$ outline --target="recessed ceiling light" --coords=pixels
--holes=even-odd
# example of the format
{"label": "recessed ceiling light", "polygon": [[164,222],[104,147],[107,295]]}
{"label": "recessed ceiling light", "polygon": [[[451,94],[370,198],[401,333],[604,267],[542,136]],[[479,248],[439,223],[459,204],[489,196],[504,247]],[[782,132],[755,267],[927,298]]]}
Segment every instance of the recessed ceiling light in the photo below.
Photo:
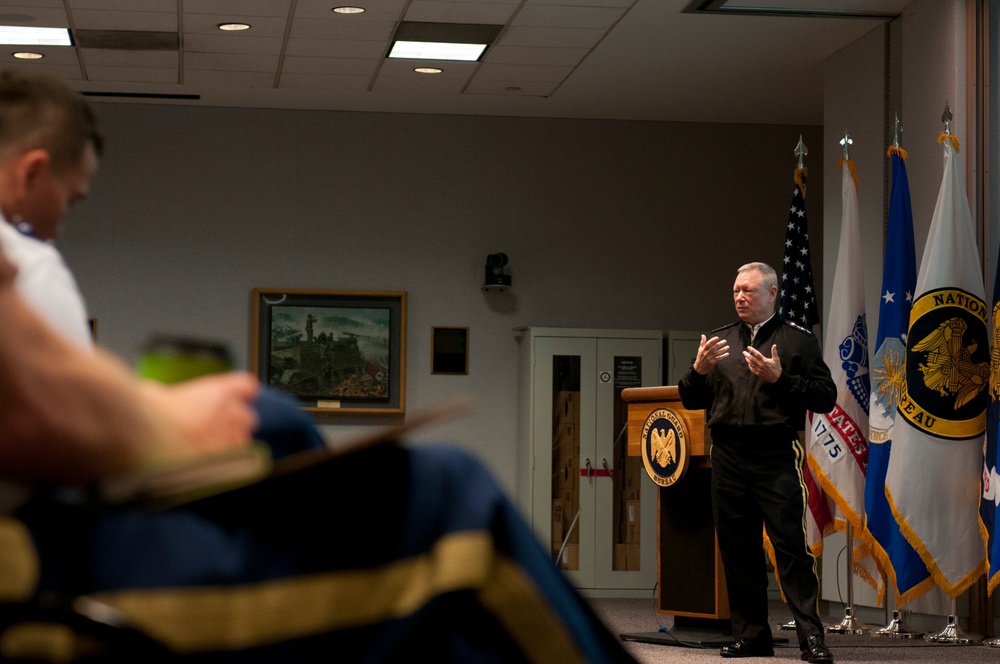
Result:
{"label": "recessed ceiling light", "polygon": [[414,72],[424,74],[437,74],[442,73],[442,69],[434,67],[418,67],[414,69]]}
{"label": "recessed ceiling light", "polygon": [[68,29],[62,28],[40,28],[5,25],[0,25],[0,44],[17,45],[35,45],[68,46],[72,45]]}
{"label": "recessed ceiling light", "polygon": [[388,57],[400,59],[416,59],[466,61],[475,61],[480,57],[487,45],[483,44],[451,43],[443,42],[395,41]]}
{"label": "recessed ceiling light", "polygon": [[341,6],[332,8],[333,12],[341,14],[357,14],[365,12],[365,8],[356,6]]}
{"label": "recessed ceiling light", "polygon": [[217,26],[219,30],[226,31],[241,31],[250,29],[251,25],[246,23],[232,22],[227,23],[222,23]]}
{"label": "recessed ceiling light", "polygon": [[44,58],[43,54],[35,52],[16,52],[12,54],[14,58],[28,60],[34,60]]}

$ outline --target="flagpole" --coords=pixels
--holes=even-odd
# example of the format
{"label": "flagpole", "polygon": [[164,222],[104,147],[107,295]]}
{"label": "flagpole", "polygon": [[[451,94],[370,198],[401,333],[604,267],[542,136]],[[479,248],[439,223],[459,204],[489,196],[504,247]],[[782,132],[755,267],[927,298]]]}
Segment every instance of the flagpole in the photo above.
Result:
{"label": "flagpole", "polygon": [[[854,614],[854,604],[853,539],[853,528],[850,522],[847,522],[846,534],[847,540],[847,604],[845,608],[845,615],[841,622],[826,628],[826,633],[847,634],[864,634],[869,632],[870,628],[861,622]],[[845,154],[847,149],[845,145]]]}
{"label": "flagpole", "polygon": [[[872,636],[905,639],[909,639],[923,636],[924,632],[913,632],[905,620],[904,613],[894,600],[894,608],[892,612],[892,619],[883,627],[871,632]],[[903,131],[897,112],[894,117],[892,146],[897,150],[901,149],[900,142],[900,135]],[[889,604],[888,576],[883,573],[883,587],[886,588],[884,605],[887,612]],[[893,587],[898,593],[898,588]]]}
{"label": "flagpole", "polygon": [[[937,643],[957,645],[979,644],[983,639],[977,635],[969,635],[963,632],[957,621],[957,599],[952,597],[950,611],[945,628],[936,634],[930,634],[924,637],[926,641]],[[953,115],[947,102],[941,120],[944,124],[944,136],[950,136],[950,125]]]}
{"label": "flagpole", "polygon": [[[826,627],[826,633],[849,634],[864,634],[870,631],[869,627],[863,624],[854,614],[854,582],[853,527],[848,519],[846,529],[847,547],[847,603],[843,620],[839,624]],[[853,142],[846,130],[844,135],[840,142],[843,147],[843,160],[850,160],[849,150]]]}

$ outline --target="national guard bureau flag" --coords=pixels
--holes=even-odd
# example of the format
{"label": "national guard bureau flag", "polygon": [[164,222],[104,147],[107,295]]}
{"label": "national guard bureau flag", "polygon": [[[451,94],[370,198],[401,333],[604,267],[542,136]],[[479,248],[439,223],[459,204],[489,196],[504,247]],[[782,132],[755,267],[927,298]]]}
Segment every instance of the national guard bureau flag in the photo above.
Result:
{"label": "national guard bureau flag", "polygon": [[908,323],[916,285],[916,271],[912,216],[904,150],[894,147],[889,150],[892,162],[892,180],[878,324],[872,367],[872,390],[869,417],[869,461],[865,490],[866,527],[873,540],[871,547],[895,590],[895,604],[902,606],[923,594],[934,585],[924,562],[902,534],[886,500],[885,479],[892,448],[892,440],[898,405],[905,385],[904,362]]}
{"label": "national guard bureau flag", "polygon": [[[805,199],[807,173],[805,168],[795,169],[793,180],[795,184],[787,221],[783,261],[780,280],[779,318],[792,322],[819,335],[820,318],[814,290]],[[834,522],[829,498],[821,490],[808,465],[804,465],[803,472],[808,494],[807,528],[809,545],[815,556],[822,553],[824,537],[832,532]]]}
{"label": "national guard bureau flag", "polygon": [[966,196],[955,137],[944,133],[944,174],[918,275],[915,298],[910,315],[904,366],[906,386],[900,401],[893,430],[893,444],[886,477],[886,496],[900,529],[923,560],[937,585],[954,598],[970,587],[985,570],[985,549],[980,530],[979,504],[990,359],[984,286],[977,253],[973,221]]}
{"label": "national guard bureau flag", "polygon": [[[844,518],[852,527],[852,536],[863,540],[864,490],[868,459],[868,413],[870,394],[867,329],[862,265],[857,176],[851,159],[841,159],[838,164],[842,172],[842,224],[828,320],[824,328],[823,357],[837,386],[837,400],[833,411],[826,413],[811,413],[806,437],[809,465],[824,492],[833,499]],[[865,557],[863,548],[854,558],[855,570],[878,592],[880,573],[873,567],[867,568],[859,563]]]}

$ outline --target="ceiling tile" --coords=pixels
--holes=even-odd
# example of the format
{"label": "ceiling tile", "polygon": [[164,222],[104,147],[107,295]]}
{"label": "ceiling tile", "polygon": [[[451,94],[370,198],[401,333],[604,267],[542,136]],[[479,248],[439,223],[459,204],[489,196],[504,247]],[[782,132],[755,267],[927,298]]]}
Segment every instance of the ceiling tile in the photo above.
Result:
{"label": "ceiling tile", "polygon": [[30,63],[19,63],[11,65],[8,68],[21,71],[28,71],[37,72],[57,77],[63,79],[76,81],[83,80],[82,70],[79,65],[63,64],[44,64],[44,61],[34,61]]}
{"label": "ceiling tile", "polygon": [[27,16],[34,17],[34,21],[26,22],[19,21],[15,24],[36,27],[46,27],[65,28],[69,27],[68,15],[59,2],[55,7],[42,8],[35,6],[28,7],[20,6],[0,6],[0,14],[9,15],[13,17],[20,17]]}
{"label": "ceiling tile", "polygon": [[[407,4],[407,0],[377,0],[377,2],[353,2],[349,0],[298,0],[294,15],[295,19],[326,19],[345,22],[349,22],[356,19],[367,18],[374,20],[398,20]],[[363,14],[343,15],[332,12],[333,7],[353,4],[365,6],[366,10]]]}
{"label": "ceiling tile", "polygon": [[[197,14],[185,13],[183,20],[183,26],[185,34],[195,33],[204,34],[222,34],[217,25],[234,20],[232,16],[216,14]],[[285,18],[267,17],[252,17],[245,20],[250,24],[252,29],[238,33],[230,33],[231,36],[283,37],[285,30],[286,22]]]}
{"label": "ceiling tile", "polygon": [[412,73],[412,76],[384,76],[380,74],[373,87],[375,92],[395,92],[432,94],[436,95],[443,94],[457,94],[461,92],[466,80],[457,78],[445,78],[438,75],[423,75]]}
{"label": "ceiling tile", "polygon": [[[68,5],[74,13],[79,10],[126,11],[148,12],[177,13],[177,0],[68,0]],[[63,5],[60,0],[56,4]]]}
{"label": "ceiling tile", "polygon": [[501,81],[481,80],[477,78],[470,83],[466,89],[466,94],[483,94],[513,96],[525,96],[546,97],[552,94],[560,83],[554,82],[532,81]]}
{"label": "ceiling tile", "polygon": [[525,81],[535,81],[558,82],[562,81],[573,71],[573,67],[555,66],[548,66],[493,64],[483,64],[476,74],[476,80]]}
{"label": "ceiling tile", "polygon": [[[386,59],[379,70],[379,77],[387,76],[391,77],[412,78],[417,80],[445,78],[466,81],[477,69],[478,63],[468,62],[415,61],[411,60]],[[442,68],[442,72],[438,74],[419,74],[413,71],[416,67],[422,66]]]}
{"label": "ceiling tile", "polygon": [[252,88],[272,88],[274,83],[274,74],[266,72],[207,70],[194,70],[186,69],[184,73],[184,85],[191,85],[221,87],[231,87],[236,86]]}
{"label": "ceiling tile", "polygon": [[27,4],[15,0],[9,4],[6,2],[3,3],[3,13],[30,14],[39,7],[46,8],[57,7],[61,9],[64,8],[63,0],[28,0]]}
{"label": "ceiling tile", "polygon": [[222,54],[217,53],[185,53],[184,66],[186,71],[201,70],[261,72],[274,72],[278,64],[278,57],[269,55]]}
{"label": "ceiling tile", "polygon": [[196,33],[197,34],[185,34],[183,40],[183,50],[187,53],[197,52],[214,53],[254,54],[277,55],[281,53],[282,39],[275,37],[256,37],[220,34],[212,35]]}
{"label": "ceiling tile", "polygon": [[592,48],[605,36],[606,32],[600,29],[535,27],[531,26],[510,26],[502,36],[500,43],[506,46],[542,46],[566,48]]}
{"label": "ceiling tile", "polygon": [[311,21],[294,19],[289,38],[296,39],[358,40],[364,41],[371,40],[388,40],[392,36],[396,23],[395,21],[367,21],[351,23],[343,23],[335,21]]}
{"label": "ceiling tile", "polygon": [[322,57],[367,58],[381,58],[385,56],[388,50],[388,44],[384,41],[336,40],[303,39],[290,39],[286,49],[286,56],[290,55]]}
{"label": "ceiling tile", "polygon": [[282,77],[290,73],[332,75],[363,76],[369,78],[373,75],[378,67],[380,60],[376,59],[338,58],[286,57],[282,64]]}
{"label": "ceiling tile", "polygon": [[628,11],[622,8],[578,7],[552,6],[525,6],[512,22],[514,26],[560,27],[571,28],[596,28],[607,30]]}
{"label": "ceiling tile", "polygon": [[441,0],[413,0],[406,11],[405,20],[419,22],[475,23],[499,25],[506,24],[517,8],[516,4],[488,2],[457,2]]}
{"label": "ceiling tile", "polygon": [[563,6],[586,7],[608,7],[631,8],[639,0],[525,0],[525,6]]}
{"label": "ceiling tile", "polygon": [[563,48],[506,46],[501,44],[490,48],[483,61],[493,64],[524,64],[576,66],[591,50],[586,48]]}
{"label": "ceiling tile", "polygon": [[3,67],[25,64],[25,61],[14,59],[12,53],[16,50],[27,50],[40,53],[44,56],[42,60],[32,62],[43,63],[46,65],[63,65],[67,64],[78,65],[79,62],[76,49],[72,47],[42,46],[31,46],[22,48],[18,47],[12,47],[9,53],[2,53]]}
{"label": "ceiling tile", "polygon": [[166,68],[162,69],[147,67],[103,67],[87,67],[87,76],[89,81],[102,82],[156,83],[176,84],[178,80],[178,73],[176,68]]}
{"label": "ceiling tile", "polygon": [[133,67],[172,68],[176,74],[179,63],[179,54],[175,51],[132,51],[116,49],[81,49],[81,58],[88,71],[93,67]]}
{"label": "ceiling tile", "polygon": [[361,93],[366,92],[370,81],[370,77],[362,76],[316,75],[309,74],[288,73],[282,75],[278,87],[284,89],[315,89]]}
{"label": "ceiling tile", "polygon": [[291,3],[290,0],[188,0],[184,4],[184,14],[210,14],[231,16],[230,20],[240,20],[250,17],[287,17]]}
{"label": "ceiling tile", "polygon": [[73,14],[74,27],[79,29],[108,30],[157,31],[176,32],[178,28],[177,12],[171,12],[102,11],[98,10],[75,10]]}

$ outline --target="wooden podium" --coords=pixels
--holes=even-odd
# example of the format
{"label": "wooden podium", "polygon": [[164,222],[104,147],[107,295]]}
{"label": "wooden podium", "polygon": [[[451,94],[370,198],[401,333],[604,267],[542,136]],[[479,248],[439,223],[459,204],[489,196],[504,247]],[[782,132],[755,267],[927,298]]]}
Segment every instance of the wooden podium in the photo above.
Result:
{"label": "wooden podium", "polygon": [[671,437],[686,447],[686,471],[680,470],[681,476],[667,486],[659,479],[653,480],[660,485],[658,492],[658,550],[657,555],[658,613],[695,618],[726,619],[730,617],[724,576],[712,517],[710,489],[711,473],[711,440],[705,428],[704,411],[689,411],[681,405],[678,388],[674,386],[625,388],[621,395],[628,408],[628,454],[643,457],[645,463],[649,463],[650,452],[643,453],[643,445],[651,445],[647,435],[651,423],[667,422]]}

